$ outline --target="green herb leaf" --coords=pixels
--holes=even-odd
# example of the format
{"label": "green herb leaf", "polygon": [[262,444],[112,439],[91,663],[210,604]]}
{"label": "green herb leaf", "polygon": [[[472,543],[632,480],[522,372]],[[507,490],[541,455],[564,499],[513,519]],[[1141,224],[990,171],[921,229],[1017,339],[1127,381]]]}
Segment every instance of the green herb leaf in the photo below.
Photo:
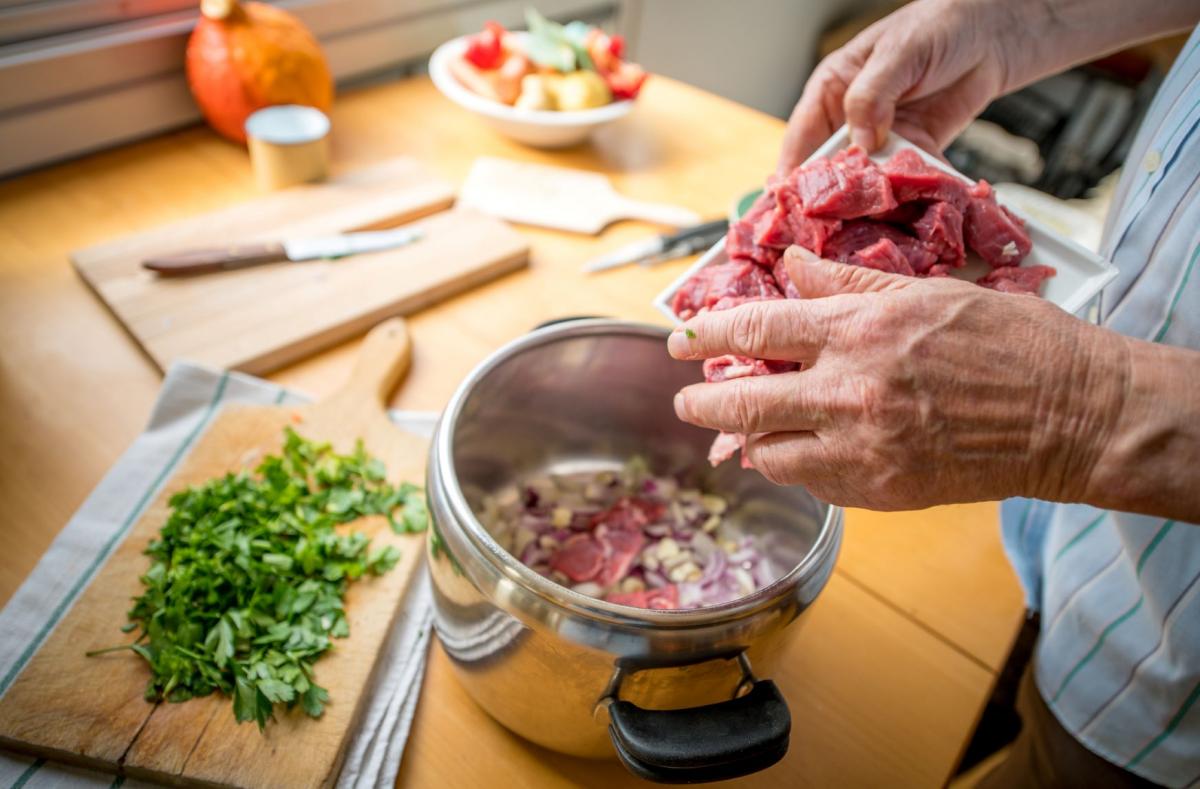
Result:
{"label": "green herb leaf", "polygon": [[181,701],[221,691],[231,697],[235,719],[265,727],[277,704],[298,705],[311,717],[321,715],[329,693],[313,681],[313,665],[336,638],[348,637],[350,628],[342,604],[349,583],[365,574],[380,575],[395,567],[401,555],[393,545],[371,550],[369,538],[359,532],[344,533],[338,526],[370,515],[386,517],[398,532],[422,531],[429,522],[423,492],[409,483],[389,485],[383,463],[367,455],[360,441],[351,455],[339,455],[327,444],[307,441],[288,427],[281,454],[266,456],[253,474],[230,474],[176,493],[170,500],[171,511],[158,536],[145,550],[153,562],[141,578],[144,590],[135,600],[123,632],[142,631],[136,642],[87,653],[91,655],[130,649],[148,663],[152,674],[144,696],[150,701]]}
{"label": "green herb leaf", "polygon": [[310,716],[315,718],[321,716],[325,704],[329,698],[328,692],[323,688],[313,683],[304,693],[302,697],[302,706],[305,712]]}
{"label": "green herb leaf", "polygon": [[545,18],[533,8],[527,8],[525,15],[530,36],[527,51],[529,58],[538,65],[551,68],[563,73],[569,73],[576,70],[576,50],[566,35],[562,26]]}

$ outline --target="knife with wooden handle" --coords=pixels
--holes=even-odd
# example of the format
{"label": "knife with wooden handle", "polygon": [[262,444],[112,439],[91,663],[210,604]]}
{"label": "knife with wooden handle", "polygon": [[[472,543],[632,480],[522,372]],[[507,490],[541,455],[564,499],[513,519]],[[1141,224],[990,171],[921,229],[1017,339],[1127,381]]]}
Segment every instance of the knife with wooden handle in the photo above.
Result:
{"label": "knife with wooden handle", "polygon": [[290,259],[282,242],[232,245],[227,247],[195,249],[165,254],[142,261],[143,267],[164,276],[188,275],[227,270],[286,260]]}
{"label": "knife with wooden handle", "polygon": [[159,255],[143,260],[142,266],[162,276],[183,276],[230,270],[280,261],[296,262],[321,258],[332,259],[407,245],[421,239],[421,230],[414,228],[398,228],[384,231],[368,231],[285,241],[238,244],[220,247],[187,250]]}

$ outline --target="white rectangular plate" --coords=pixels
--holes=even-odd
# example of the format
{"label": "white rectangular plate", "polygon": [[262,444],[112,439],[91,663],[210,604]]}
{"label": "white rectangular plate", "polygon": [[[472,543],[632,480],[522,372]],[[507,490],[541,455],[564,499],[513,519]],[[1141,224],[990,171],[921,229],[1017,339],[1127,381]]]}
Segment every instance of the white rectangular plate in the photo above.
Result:
{"label": "white rectangular plate", "polygon": [[[1068,312],[1075,313],[1089,303],[1117,274],[1117,269],[1098,255],[1075,242],[1056,233],[1019,211],[1007,206],[1025,222],[1033,244],[1032,249],[1020,265],[1049,265],[1056,269],[1057,274],[1044,283],[1041,296]],[[653,300],[655,307],[673,322],[681,321],[670,306],[675,293],[697,272],[706,266],[727,262],[723,238]],[[903,148],[910,148],[916,151],[929,163],[970,183],[974,182],[948,165],[896,134],[890,134],[887,144],[870,158],[881,163]],[[809,158],[827,157],[850,144],[848,128],[842,127]],[[966,266],[953,272],[952,276],[972,282],[987,273],[989,266],[971,252]]]}

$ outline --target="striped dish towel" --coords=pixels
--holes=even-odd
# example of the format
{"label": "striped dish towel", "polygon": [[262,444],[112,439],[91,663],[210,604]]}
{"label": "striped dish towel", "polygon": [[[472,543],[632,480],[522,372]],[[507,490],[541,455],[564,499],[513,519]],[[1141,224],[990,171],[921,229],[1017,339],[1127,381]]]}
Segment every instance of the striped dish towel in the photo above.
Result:
{"label": "striped dish towel", "polygon": [[[221,373],[180,362],[169,369],[147,427],[86,499],[0,614],[0,695],[6,692],[25,665],[155,496],[219,409],[227,403],[268,404],[302,404],[309,398],[260,379],[235,373]],[[358,731],[352,737],[338,784],[340,789],[393,785],[416,706],[431,629],[431,598],[423,564],[395,629],[384,648],[381,665]],[[20,788],[142,786],[140,782],[0,751],[0,786]],[[436,414],[392,411],[390,416],[400,428],[425,436],[431,435]]]}

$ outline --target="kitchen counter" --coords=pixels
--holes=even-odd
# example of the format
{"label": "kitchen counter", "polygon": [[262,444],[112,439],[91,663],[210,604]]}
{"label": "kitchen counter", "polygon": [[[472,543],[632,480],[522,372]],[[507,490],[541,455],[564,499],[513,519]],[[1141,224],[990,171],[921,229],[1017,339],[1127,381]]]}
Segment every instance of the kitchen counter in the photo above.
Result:
{"label": "kitchen counter", "polygon": [[[5,549],[0,557],[0,604],[8,599],[86,495],[141,429],[160,383],[160,374],[72,270],[66,256],[76,248],[251,198],[255,193],[246,153],[203,128],[191,128],[0,183],[0,498],[5,504]],[[1000,547],[996,504],[971,504],[894,515],[850,510],[838,569],[793,643],[779,681],[792,708],[792,748],[783,764],[741,783],[758,786],[942,785],[951,774],[1022,619],[1021,595]],[[598,132],[592,144],[562,152],[539,152],[508,142],[444,99],[422,78],[346,92],[333,111],[333,163],[339,172],[402,153],[417,156],[444,176],[461,182],[475,156],[489,154],[601,170],[629,197],[679,203],[714,217],[771,171],[784,126],[777,120],[668,79],[654,77],[630,117]],[[399,408],[439,410],[463,375],[490,351],[548,318],[600,314],[662,323],[649,300],[691,261],[584,276],[578,264],[595,254],[652,232],[648,225],[625,221],[592,238],[525,228],[532,243],[531,267],[409,318],[415,349],[412,371],[391,405]],[[446,655],[435,645],[398,783],[409,786],[610,786],[638,784],[615,763],[578,760],[547,752],[508,733],[474,705],[454,681]],[[359,341],[351,341],[269,376],[280,383],[320,396],[342,380]]]}

